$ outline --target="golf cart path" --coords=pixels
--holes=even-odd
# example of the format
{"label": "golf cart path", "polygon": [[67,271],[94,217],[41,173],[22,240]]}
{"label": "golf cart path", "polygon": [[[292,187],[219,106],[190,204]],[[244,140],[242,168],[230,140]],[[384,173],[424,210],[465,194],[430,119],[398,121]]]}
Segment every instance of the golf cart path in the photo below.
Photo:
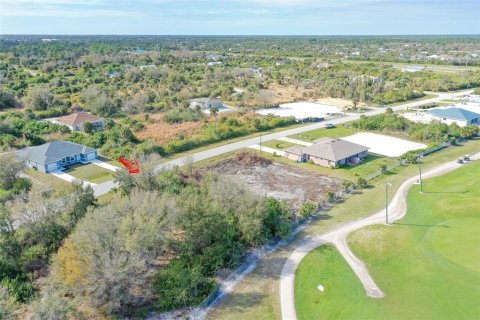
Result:
{"label": "golf cart path", "polygon": [[[294,281],[295,271],[303,258],[311,251],[318,247],[327,243],[334,244],[337,249],[349,265],[360,280],[365,290],[367,296],[375,298],[382,298],[384,294],[371,277],[364,263],[356,257],[350,250],[347,245],[346,239],[349,233],[367,226],[377,224],[385,224],[385,209],[383,209],[373,215],[363,219],[345,224],[329,232],[315,236],[309,236],[304,238],[297,248],[290,255],[287,259],[282,270],[280,278],[280,298],[282,319],[287,320],[297,320],[294,299]],[[389,223],[403,218],[406,213],[407,206],[406,201],[406,197],[411,186],[418,183],[418,175],[404,181],[388,205]],[[422,174],[422,178],[429,178],[445,174],[462,166],[455,161],[451,161],[434,168]],[[480,159],[480,153],[471,157],[471,161]]]}

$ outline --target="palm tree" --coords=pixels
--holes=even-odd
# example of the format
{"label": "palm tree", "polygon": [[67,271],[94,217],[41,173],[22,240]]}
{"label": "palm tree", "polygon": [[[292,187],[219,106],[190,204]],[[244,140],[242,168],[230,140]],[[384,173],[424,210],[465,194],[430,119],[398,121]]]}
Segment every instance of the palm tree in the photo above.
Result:
{"label": "palm tree", "polygon": [[216,106],[211,106],[210,109],[210,114],[214,117],[215,121],[215,133],[216,135],[217,127],[217,116],[219,112],[219,108]]}

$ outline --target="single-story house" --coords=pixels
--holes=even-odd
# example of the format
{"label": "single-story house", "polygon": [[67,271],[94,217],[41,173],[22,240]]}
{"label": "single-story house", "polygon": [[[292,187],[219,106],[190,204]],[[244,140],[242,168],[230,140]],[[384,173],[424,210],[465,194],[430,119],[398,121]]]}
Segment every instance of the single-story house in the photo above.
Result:
{"label": "single-story house", "polygon": [[68,126],[72,131],[79,131],[83,130],[83,126],[85,122],[90,122],[94,131],[103,129],[104,118],[99,117],[88,113],[80,112],[76,112],[69,115],[61,117],[51,120],[51,122]]}
{"label": "single-story house", "polygon": [[208,110],[212,108],[212,107],[216,107],[221,110],[224,106],[222,101],[212,99],[208,98],[196,98],[190,100],[190,108],[194,109],[198,107],[202,110]]}
{"label": "single-story house", "polygon": [[402,72],[419,72],[425,70],[425,67],[421,66],[405,66],[401,68]]}
{"label": "single-story house", "polygon": [[429,110],[429,115],[433,120],[437,120],[449,125],[455,122],[462,127],[469,125],[480,125],[480,114],[463,109],[454,107],[455,108],[437,108]]}
{"label": "single-story house", "polygon": [[304,162],[311,160],[316,164],[327,167],[336,167],[348,164],[359,164],[363,158],[367,157],[369,148],[364,146],[360,145],[340,139],[322,138],[321,139],[315,140],[313,145],[305,147],[306,146],[295,146],[285,149],[285,156],[290,159],[295,161]]}
{"label": "single-story house", "polygon": [[55,141],[38,146],[26,148],[18,151],[18,156],[26,160],[26,165],[39,171],[46,173],[58,170],[63,170],[66,166],[78,163],[86,164],[98,157],[97,151],[96,149],[72,142],[62,141]]}

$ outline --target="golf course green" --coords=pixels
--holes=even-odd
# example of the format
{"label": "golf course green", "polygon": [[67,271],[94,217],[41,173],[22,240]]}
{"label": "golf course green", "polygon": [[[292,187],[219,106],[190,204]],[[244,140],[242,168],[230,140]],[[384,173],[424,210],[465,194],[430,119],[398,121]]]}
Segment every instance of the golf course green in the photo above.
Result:
{"label": "golf course green", "polygon": [[[425,194],[420,194],[418,185],[411,188],[407,199],[408,207],[407,216],[388,227],[381,225],[367,227],[349,235],[348,242],[354,254],[366,264],[372,277],[386,296],[380,299],[367,298],[359,280],[334,247],[323,246],[309,253],[300,264],[295,275],[295,302],[298,319],[470,319],[480,319],[480,161],[466,164],[461,168],[445,175],[424,181]],[[323,285],[323,292],[316,288]]]}

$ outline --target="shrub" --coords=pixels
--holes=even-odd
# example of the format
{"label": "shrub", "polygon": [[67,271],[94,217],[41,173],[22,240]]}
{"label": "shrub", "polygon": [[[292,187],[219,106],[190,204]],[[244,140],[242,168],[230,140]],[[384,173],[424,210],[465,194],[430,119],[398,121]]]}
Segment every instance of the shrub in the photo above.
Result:
{"label": "shrub", "polygon": [[181,261],[177,260],[171,262],[168,266],[157,274],[153,286],[153,290],[158,297],[156,307],[162,311],[167,311],[187,306],[199,304],[211,293],[215,286],[215,281],[203,275],[201,271],[201,267],[197,266],[190,267],[183,265]]}
{"label": "shrub", "polygon": [[368,183],[366,179],[362,177],[359,177],[357,181],[357,186],[359,189],[363,189],[367,187],[368,185]]}
{"label": "shrub", "polygon": [[307,201],[303,203],[299,210],[299,214],[302,218],[306,218],[307,217],[313,213],[318,209],[318,205],[317,205],[311,201]]}
{"label": "shrub", "polygon": [[0,287],[4,287],[7,291],[9,295],[17,301],[22,302],[26,302],[32,298],[35,294],[36,290],[32,283],[25,281],[25,279],[18,277],[14,278],[6,278],[0,281]]}

